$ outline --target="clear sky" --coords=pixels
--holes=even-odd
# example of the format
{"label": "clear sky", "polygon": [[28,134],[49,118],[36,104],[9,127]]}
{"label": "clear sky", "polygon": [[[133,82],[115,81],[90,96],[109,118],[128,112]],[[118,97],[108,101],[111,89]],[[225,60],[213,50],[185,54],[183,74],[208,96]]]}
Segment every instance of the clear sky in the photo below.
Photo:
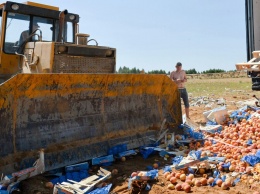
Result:
{"label": "clear sky", "polygon": [[[135,67],[146,71],[162,69],[168,71],[173,70],[177,61],[183,62],[183,68],[187,70],[193,68],[199,71],[215,68],[230,70],[235,70],[235,63],[246,61],[245,4],[245,0],[138,0],[43,0],[35,0],[35,2],[58,6],[60,10],[67,9],[72,13],[76,13],[80,15],[80,32],[90,34],[90,38],[94,38],[98,41],[99,45],[113,47],[117,49],[117,69],[121,66],[126,66],[131,68]],[[23,2],[26,0],[19,0],[16,2]]]}

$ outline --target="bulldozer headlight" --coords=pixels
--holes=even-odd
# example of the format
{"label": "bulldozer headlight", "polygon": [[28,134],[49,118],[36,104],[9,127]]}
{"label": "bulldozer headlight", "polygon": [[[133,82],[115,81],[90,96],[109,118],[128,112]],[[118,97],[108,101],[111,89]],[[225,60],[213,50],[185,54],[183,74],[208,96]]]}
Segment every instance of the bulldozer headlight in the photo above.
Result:
{"label": "bulldozer headlight", "polygon": [[16,10],[15,11],[19,9],[19,5],[17,4],[12,4],[11,6],[12,10]]}
{"label": "bulldozer headlight", "polygon": [[76,18],[76,16],[74,15],[70,15],[69,18],[71,20],[75,20]]}
{"label": "bulldozer headlight", "polygon": [[67,52],[67,47],[62,45],[60,46],[58,46],[58,52],[61,53]]}
{"label": "bulldozer headlight", "polygon": [[109,57],[111,57],[113,53],[113,51],[111,50],[107,50],[106,52],[106,56]]}

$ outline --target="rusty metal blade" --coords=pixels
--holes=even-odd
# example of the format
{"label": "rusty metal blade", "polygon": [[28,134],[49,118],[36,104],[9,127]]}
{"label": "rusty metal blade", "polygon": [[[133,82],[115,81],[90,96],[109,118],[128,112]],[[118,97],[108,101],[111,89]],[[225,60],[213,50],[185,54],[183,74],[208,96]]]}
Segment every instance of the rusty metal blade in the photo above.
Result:
{"label": "rusty metal blade", "polygon": [[161,123],[165,117],[170,128],[174,130],[182,123],[180,99],[177,87],[166,75],[122,74],[18,74],[0,86],[0,116],[1,120],[0,125],[0,172],[6,173],[22,169],[32,164],[38,156],[37,151],[43,147],[45,150],[45,162],[46,170],[48,170],[106,155],[109,148],[120,143],[127,143],[129,149],[135,148],[142,145],[146,145],[150,143],[149,137],[156,139],[154,136],[159,132]]}

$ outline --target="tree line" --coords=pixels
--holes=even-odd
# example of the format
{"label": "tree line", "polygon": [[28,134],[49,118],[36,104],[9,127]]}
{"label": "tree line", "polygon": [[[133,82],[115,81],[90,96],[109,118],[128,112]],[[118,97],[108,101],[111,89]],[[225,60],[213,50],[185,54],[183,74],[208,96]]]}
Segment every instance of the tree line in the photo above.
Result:
{"label": "tree line", "polygon": [[221,73],[228,72],[222,69],[210,69],[205,71],[199,72],[195,70],[197,69],[194,68],[192,69],[186,70],[186,74],[202,74],[217,73]]}
{"label": "tree line", "polygon": [[[143,69],[141,70],[135,67],[133,68],[131,68],[123,66],[124,67],[120,67],[119,70],[115,73],[124,74],[138,74],[142,73],[153,74],[170,74],[170,71],[166,72],[166,71],[161,69],[159,70],[154,70],[146,72]],[[228,72],[222,69],[211,69],[200,72],[193,68],[194,69],[185,70],[186,74],[202,74],[217,73],[221,73]]]}
{"label": "tree line", "polygon": [[119,73],[125,73],[134,74],[138,73],[137,74],[141,73],[156,74],[170,74],[170,71],[166,73],[166,71],[164,70],[154,70],[146,72],[145,73],[143,69],[141,70],[135,67],[130,69],[131,68],[127,67],[123,66],[125,67],[120,67],[118,71],[116,72]]}

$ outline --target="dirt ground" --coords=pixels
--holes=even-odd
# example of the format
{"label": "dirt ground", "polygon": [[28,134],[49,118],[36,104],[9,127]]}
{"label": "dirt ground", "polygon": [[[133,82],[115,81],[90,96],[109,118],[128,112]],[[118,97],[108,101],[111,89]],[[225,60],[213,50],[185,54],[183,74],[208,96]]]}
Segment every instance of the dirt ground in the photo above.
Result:
{"label": "dirt ground", "polygon": [[[159,170],[159,176],[157,181],[149,182],[151,186],[151,190],[140,192],[143,193],[155,194],[180,193],[186,193],[183,191],[179,191],[166,189],[169,182],[164,178],[162,168],[166,165],[172,164],[170,157],[167,162],[161,157],[157,154],[151,156],[147,159],[145,159],[140,155],[133,156],[128,158],[125,162],[120,161],[116,161],[112,166],[106,167],[110,170],[117,169],[119,173],[115,175],[107,182],[113,183],[111,194],[119,194],[130,193],[128,189],[128,180],[132,172],[136,171],[147,170],[147,166],[152,166],[156,162],[160,163]],[[228,110],[235,110],[241,107],[236,102],[247,100],[254,100],[251,95],[259,93],[250,91],[249,87],[243,91],[243,87],[242,90],[232,91],[228,89],[222,93],[214,94],[213,96],[215,99],[220,98],[225,98],[226,104]],[[231,187],[229,190],[223,191],[219,186],[212,187],[208,186],[196,187],[192,187],[191,193],[206,194],[215,193],[220,194],[224,193],[241,194],[248,194],[252,193],[258,189],[260,192],[260,185],[255,186],[259,188],[250,188],[250,184],[243,182],[239,182],[235,187]],[[190,107],[190,119],[198,123],[204,124],[205,120],[202,113],[205,111],[212,109],[212,107],[207,107],[203,106],[196,106]],[[46,179],[40,179],[32,184],[38,184],[39,187],[43,187],[47,181]],[[49,193],[53,192],[49,189],[44,190],[38,189],[42,191],[37,194]],[[214,80],[211,82],[217,82],[220,80]],[[192,95],[191,99],[192,98],[199,95]],[[211,96],[210,90],[208,96]],[[31,193],[37,193],[36,189],[35,191]],[[35,183],[38,181],[40,183]],[[248,80],[248,84],[250,83]],[[29,183],[29,181],[26,182]]]}
{"label": "dirt ground", "polygon": [[[130,194],[131,192],[128,188],[128,181],[130,176],[132,172],[142,170],[147,170],[147,166],[152,166],[156,162],[160,164],[160,168],[171,164],[171,158],[167,161],[163,160],[158,154],[154,154],[147,159],[145,159],[140,155],[134,156],[129,158],[124,162],[120,161],[116,161],[112,166],[107,167],[107,169],[112,171],[114,169],[118,169],[118,174],[111,176],[113,177],[106,182],[114,184],[110,193],[111,194]],[[211,187],[209,186],[193,187],[190,193],[207,194],[223,194],[227,193],[234,194],[251,194],[255,191],[260,190],[259,184],[253,188],[246,182],[239,182],[235,187],[231,187],[227,190],[223,190],[217,186]],[[27,180],[22,184],[24,189],[22,193],[27,194],[52,194],[52,189],[45,188],[45,185],[48,181],[48,179],[41,176],[39,176],[29,180]],[[139,194],[169,194],[186,193],[183,191],[170,190],[166,187],[170,182],[166,180],[163,174],[163,170],[159,170],[158,180],[148,182],[152,189],[148,191],[143,191]],[[178,183],[182,183],[179,179]],[[196,177],[199,179],[202,177]],[[33,183],[33,189],[31,188]],[[131,193],[134,194],[134,192]]]}
{"label": "dirt ground", "polygon": [[[151,165],[155,162],[159,162],[163,168],[164,165],[170,164],[170,159],[168,162],[163,160],[160,156],[156,155],[147,158],[149,159],[144,159],[140,156],[136,156],[130,159],[125,162],[119,162],[113,166],[118,169],[119,173],[113,177],[112,182],[114,186],[113,187],[112,193],[117,194],[115,193],[122,194],[126,194],[130,193],[128,189],[128,178],[124,180],[124,177],[129,177],[133,171],[141,170],[145,170],[147,165]],[[192,191],[189,193],[208,194],[214,193],[219,194],[227,193],[238,194],[250,194],[257,190],[255,189],[257,188],[251,189],[249,184],[240,182],[234,187],[232,187],[228,190],[222,190],[219,186],[209,187],[211,186],[192,187]],[[160,170],[159,173],[158,181],[152,181],[148,183],[152,186],[150,191],[144,191],[140,193],[147,194],[145,193],[154,194],[168,194],[172,193],[174,194],[181,193],[185,193],[184,191],[180,191],[172,190],[167,189],[167,186],[170,182],[166,180],[163,174],[163,170]],[[180,179],[177,183],[181,183]],[[198,179],[201,177],[197,177]]]}

